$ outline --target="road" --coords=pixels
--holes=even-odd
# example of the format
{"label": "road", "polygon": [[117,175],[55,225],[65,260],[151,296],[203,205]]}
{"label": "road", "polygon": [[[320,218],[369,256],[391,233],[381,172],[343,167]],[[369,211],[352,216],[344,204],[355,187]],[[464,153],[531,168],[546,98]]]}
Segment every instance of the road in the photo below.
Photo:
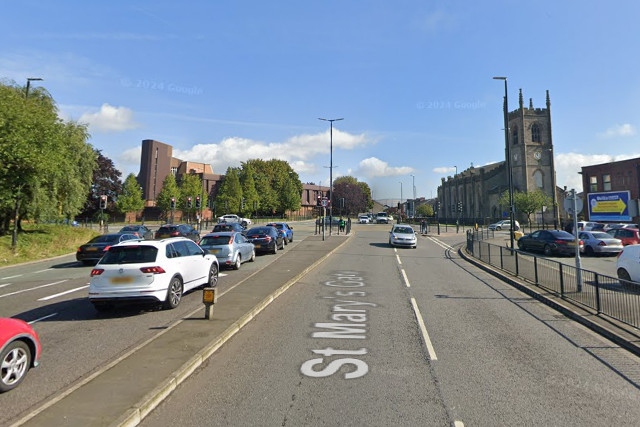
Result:
{"label": "road", "polygon": [[421,237],[418,249],[391,249],[386,244],[388,226],[354,225],[355,235],[320,267],[306,275],[228,342],[141,423],[147,426],[196,425],[351,425],[355,426],[422,425],[447,426],[543,425],[592,426],[632,423],[640,417],[640,359],[506,284],[461,260],[451,245],[462,243],[462,235]]}
{"label": "road", "polygon": [[[0,426],[42,405],[60,395],[91,375],[103,370],[111,363],[115,363],[197,309],[202,307],[201,293],[195,292],[185,295],[180,305],[175,310],[122,310],[107,314],[98,314],[87,299],[88,284],[91,268],[75,261],[75,255],[68,255],[54,259],[0,269],[0,316],[19,318],[32,323],[43,343],[41,366],[29,372],[25,381],[17,388],[8,393],[0,394]],[[295,247],[301,239],[313,233],[313,223],[297,225],[294,230],[294,242],[289,244],[275,255],[259,255],[254,263],[244,263],[239,271],[221,270],[219,288],[221,293],[245,279],[269,266],[271,262]]]}

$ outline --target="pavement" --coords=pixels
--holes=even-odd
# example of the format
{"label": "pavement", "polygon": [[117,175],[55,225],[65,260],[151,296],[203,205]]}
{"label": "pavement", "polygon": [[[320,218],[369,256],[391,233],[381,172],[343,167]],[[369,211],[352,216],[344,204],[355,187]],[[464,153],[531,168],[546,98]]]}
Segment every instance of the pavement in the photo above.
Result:
{"label": "pavement", "polygon": [[11,426],[135,426],[219,348],[281,294],[291,287],[304,275],[315,268],[349,239],[350,235],[327,235],[323,241],[321,234],[310,236],[299,242],[295,248],[285,252],[271,264],[268,275],[254,274],[218,296],[211,319],[205,319],[204,305],[161,333],[84,380],[69,390],[17,421]]}

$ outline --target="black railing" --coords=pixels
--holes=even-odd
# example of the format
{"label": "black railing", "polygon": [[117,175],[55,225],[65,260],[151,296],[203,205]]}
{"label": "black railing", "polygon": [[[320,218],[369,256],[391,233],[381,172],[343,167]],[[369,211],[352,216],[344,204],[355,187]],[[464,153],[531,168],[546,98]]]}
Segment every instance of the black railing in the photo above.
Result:
{"label": "black railing", "polygon": [[522,254],[517,250],[504,246],[491,243],[485,240],[486,234],[469,231],[467,235],[467,242],[466,249],[467,253],[484,263],[500,269],[514,276],[524,280],[559,297],[595,310],[598,314],[602,314],[640,329],[640,283],[624,281],[614,277],[569,265],[550,259],[529,254]]}

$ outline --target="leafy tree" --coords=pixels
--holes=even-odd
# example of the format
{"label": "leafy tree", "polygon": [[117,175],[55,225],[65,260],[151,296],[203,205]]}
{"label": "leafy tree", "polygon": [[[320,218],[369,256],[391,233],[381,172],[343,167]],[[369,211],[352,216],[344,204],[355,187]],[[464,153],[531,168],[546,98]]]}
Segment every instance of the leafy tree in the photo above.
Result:
{"label": "leafy tree", "polygon": [[[333,201],[333,215],[339,215],[343,214],[350,215],[356,215],[360,213],[369,211],[374,206],[370,196],[371,195],[369,186],[363,182],[359,182],[356,177],[348,176],[342,176],[334,180],[333,186],[334,190]],[[344,198],[344,208],[340,207],[340,200]]]}
{"label": "leafy tree", "polygon": [[250,164],[244,164],[240,173],[240,180],[242,191],[242,196],[245,202],[244,208],[241,212],[242,217],[251,217],[251,213],[255,211],[259,208],[259,196],[255,186],[254,173],[253,169]]}
{"label": "leafy tree", "polygon": [[240,209],[242,194],[242,189],[240,183],[238,169],[229,167],[216,198],[216,202],[217,210],[225,213],[239,213]]}
{"label": "leafy tree", "polygon": [[173,220],[172,215],[171,203],[172,199],[175,199],[177,204],[180,198],[180,190],[178,186],[174,174],[170,174],[163,180],[162,189],[158,194],[156,200],[156,206],[160,208],[163,213],[165,218]]}
{"label": "leafy tree", "polygon": [[[180,200],[178,204],[179,207],[190,216],[195,215],[196,211],[195,202],[196,204],[196,197],[200,197],[201,201],[204,196],[203,191],[202,183],[198,175],[192,174],[183,175],[179,185],[180,189]],[[188,198],[191,198],[191,207],[187,206]]]}
{"label": "leafy tree", "polygon": [[144,201],[142,197],[142,191],[137,180],[135,175],[132,173],[127,176],[125,180],[122,193],[118,198],[115,204],[116,209],[121,213],[137,212],[144,209]]}
{"label": "leafy tree", "polygon": [[416,215],[419,217],[430,217],[434,215],[434,211],[432,206],[429,204],[422,204],[416,207]]}
{"label": "leafy tree", "polygon": [[[552,206],[552,198],[539,189],[532,192],[525,192],[515,191],[513,196],[514,206],[515,210],[524,213],[527,217],[527,221],[531,228],[531,216],[533,213],[542,211],[542,206]],[[508,192],[504,192],[499,199],[499,203],[505,206],[509,206],[509,197]]]}
{"label": "leafy tree", "polygon": [[270,215],[276,212],[278,208],[278,196],[272,182],[273,173],[270,169],[270,163],[261,159],[250,159],[242,165],[245,169],[248,165],[254,172],[254,182],[257,193],[259,197],[259,213]]}
{"label": "leafy tree", "polygon": [[121,172],[115,166],[112,160],[102,154],[101,150],[94,149],[93,157],[95,165],[92,175],[91,185],[82,211],[80,215],[88,217],[93,217],[100,211],[100,197],[107,194],[107,212],[113,209],[115,201],[122,192]]}

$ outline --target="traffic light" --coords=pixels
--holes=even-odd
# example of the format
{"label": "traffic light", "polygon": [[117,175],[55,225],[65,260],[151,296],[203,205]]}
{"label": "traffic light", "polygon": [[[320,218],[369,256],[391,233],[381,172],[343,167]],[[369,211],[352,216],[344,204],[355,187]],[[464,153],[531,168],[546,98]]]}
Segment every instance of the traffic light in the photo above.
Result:
{"label": "traffic light", "polygon": [[400,210],[401,210],[401,204],[399,201],[397,204],[397,209]]}
{"label": "traffic light", "polygon": [[107,205],[107,195],[101,195],[100,198],[100,209],[106,209]]}
{"label": "traffic light", "polygon": [[187,206],[185,206],[189,209],[193,208],[192,207],[192,197],[187,197]]}
{"label": "traffic light", "polygon": [[201,200],[199,196],[196,196],[195,201],[195,207],[196,209],[200,209],[201,207]]}
{"label": "traffic light", "polygon": [[458,203],[458,212],[462,212],[463,210],[462,206],[462,202],[460,200]]}
{"label": "traffic light", "polygon": [[322,198],[319,194],[317,197],[317,204],[315,205],[319,206],[322,206]]}
{"label": "traffic light", "polygon": [[175,210],[176,208],[176,201],[175,197],[172,197],[170,203],[171,210]]}

